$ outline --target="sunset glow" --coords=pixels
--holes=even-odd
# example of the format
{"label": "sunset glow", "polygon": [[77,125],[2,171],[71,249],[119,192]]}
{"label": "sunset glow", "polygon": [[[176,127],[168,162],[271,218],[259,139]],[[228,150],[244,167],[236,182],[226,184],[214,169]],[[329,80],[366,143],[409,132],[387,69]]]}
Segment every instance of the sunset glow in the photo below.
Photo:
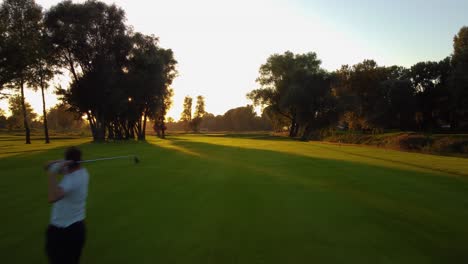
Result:
{"label": "sunset glow", "polygon": [[[452,38],[466,20],[463,10],[467,10],[468,4],[460,1],[425,1],[426,5],[434,7],[443,4],[440,8],[431,8],[431,13],[418,9],[422,1],[369,1],[365,0],[345,1],[264,1],[216,1],[212,0],[194,1],[165,1],[119,0],[104,2],[117,4],[126,11],[128,22],[137,31],[158,36],[162,47],[173,49],[178,65],[179,76],[175,80],[172,86],[174,90],[173,106],[169,112],[169,116],[178,119],[182,110],[183,97],[187,95],[194,97],[202,94],[206,99],[206,111],[216,114],[222,114],[231,108],[248,104],[245,94],[256,87],[259,66],[264,63],[269,55],[290,50],[297,53],[312,51],[317,53],[326,69],[334,70],[345,64],[354,64],[366,59],[373,59],[383,66],[396,64],[409,67],[417,61],[439,60],[449,55],[452,49]],[[32,104],[37,113],[41,112],[41,103],[40,94],[26,91],[26,100]],[[56,97],[52,94],[53,89],[49,89],[46,99],[48,108],[57,103]],[[44,8],[48,8],[59,1],[37,0]],[[0,108],[7,110],[7,103],[4,99],[0,104]],[[61,78],[61,85],[67,86],[66,78]],[[434,10],[440,13],[434,14]]]}

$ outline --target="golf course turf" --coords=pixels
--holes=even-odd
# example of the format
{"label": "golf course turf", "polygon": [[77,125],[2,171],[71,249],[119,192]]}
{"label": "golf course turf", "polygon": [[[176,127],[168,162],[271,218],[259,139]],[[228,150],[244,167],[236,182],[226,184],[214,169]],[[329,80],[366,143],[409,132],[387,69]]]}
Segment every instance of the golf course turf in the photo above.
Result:
{"label": "golf course turf", "polygon": [[0,139],[0,192],[2,216],[0,220],[0,262],[5,263],[46,263],[44,248],[45,229],[49,221],[50,206],[47,202],[47,179],[42,167],[44,161],[61,158],[65,146],[78,145],[83,149],[84,159],[135,154],[142,160],[137,166],[130,160],[113,160],[86,164],[91,176],[89,189],[87,219],[87,239],[81,263],[355,263],[468,263],[468,159],[436,156],[357,146],[342,146],[316,142],[302,142],[260,135],[174,135],[165,140],[149,137],[147,142],[105,143],[91,143],[89,138],[52,138],[52,144],[48,145],[37,139],[30,145],[24,145],[22,137],[2,135]]}

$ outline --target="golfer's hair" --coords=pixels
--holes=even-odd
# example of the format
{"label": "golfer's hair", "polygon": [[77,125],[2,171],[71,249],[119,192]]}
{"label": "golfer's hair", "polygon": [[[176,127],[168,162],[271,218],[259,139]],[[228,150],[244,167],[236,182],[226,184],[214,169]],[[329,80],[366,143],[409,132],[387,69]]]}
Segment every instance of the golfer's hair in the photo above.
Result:
{"label": "golfer's hair", "polygon": [[69,168],[75,168],[79,167],[79,165],[78,161],[81,161],[81,158],[82,154],[80,149],[76,147],[72,146],[72,147],[67,148],[65,152],[65,160],[75,161],[73,164],[69,165]]}

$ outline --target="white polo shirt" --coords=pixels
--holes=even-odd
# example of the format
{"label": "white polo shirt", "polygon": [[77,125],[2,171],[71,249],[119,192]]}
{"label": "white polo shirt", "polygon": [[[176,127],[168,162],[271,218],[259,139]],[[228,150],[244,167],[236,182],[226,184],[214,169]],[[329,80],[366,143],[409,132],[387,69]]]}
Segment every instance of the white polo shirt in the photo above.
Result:
{"label": "white polo shirt", "polygon": [[59,185],[63,190],[65,194],[63,198],[53,204],[50,223],[54,226],[64,228],[69,226],[76,222],[84,220],[86,213],[86,201],[88,189],[89,174],[85,168],[82,168],[71,173],[65,175]]}

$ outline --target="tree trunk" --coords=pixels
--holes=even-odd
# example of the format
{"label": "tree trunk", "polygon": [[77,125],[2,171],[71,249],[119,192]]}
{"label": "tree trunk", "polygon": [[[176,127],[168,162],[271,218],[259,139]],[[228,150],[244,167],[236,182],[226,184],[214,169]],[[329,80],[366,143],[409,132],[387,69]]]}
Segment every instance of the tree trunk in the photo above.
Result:
{"label": "tree trunk", "polygon": [[131,139],[130,138],[130,122],[128,121],[124,121],[122,124],[124,131],[123,130],[124,136],[124,138],[127,140]]}
{"label": "tree trunk", "polygon": [[142,126],[141,115],[135,125],[134,129],[136,134],[137,140],[141,140],[140,139],[142,128]]}
{"label": "tree trunk", "polygon": [[303,133],[301,137],[301,140],[304,141],[308,141],[310,138],[312,130],[311,131],[311,127],[309,124],[305,126]]}
{"label": "tree trunk", "polygon": [[48,144],[50,143],[49,133],[48,129],[47,116],[45,100],[44,89],[44,85],[41,81],[42,104],[43,102],[43,120],[45,139],[45,143]]}
{"label": "tree trunk", "polygon": [[165,132],[166,128],[164,118],[163,116],[161,119],[161,129],[160,127],[161,131],[161,138],[164,139],[165,139]]}
{"label": "tree trunk", "polygon": [[94,121],[90,113],[86,113],[87,117],[90,127],[92,134],[93,140],[96,140],[97,136],[96,126]]}
{"label": "tree trunk", "polygon": [[21,104],[22,106],[24,126],[26,134],[26,144],[31,144],[30,135],[30,131],[29,124],[27,119],[27,115],[25,102],[24,91],[24,83],[22,79],[20,84],[21,98]]}
{"label": "tree trunk", "polygon": [[96,116],[95,125],[95,130],[96,132],[94,136],[93,135],[93,140],[97,142],[101,142],[105,141],[106,137],[106,125],[99,116]]}
{"label": "tree trunk", "polygon": [[129,122],[127,127],[128,139],[135,139],[135,136],[136,124],[132,122]]}
{"label": "tree trunk", "polygon": [[291,119],[291,124],[289,133],[289,137],[294,137],[294,135],[295,127],[296,123],[294,119],[292,121]]}
{"label": "tree trunk", "polygon": [[139,140],[143,140],[142,141],[146,140],[146,127],[147,117],[147,113],[145,110],[143,122],[143,127],[142,129],[140,137],[139,135]]}
{"label": "tree trunk", "polygon": [[100,142],[101,142],[105,141],[106,137],[106,127],[104,123],[98,121],[98,129],[97,138],[96,140]]}
{"label": "tree trunk", "polygon": [[297,137],[299,132],[300,127],[298,123],[296,121],[295,124],[295,129],[293,135],[293,137]]}
{"label": "tree trunk", "polygon": [[111,123],[107,126],[108,134],[108,140],[113,140],[117,139],[115,137],[115,131],[114,127],[115,128],[113,124]]}
{"label": "tree trunk", "polygon": [[291,123],[290,134],[289,132],[289,137],[292,137],[293,138],[297,136],[299,131],[299,125],[294,118]]}

